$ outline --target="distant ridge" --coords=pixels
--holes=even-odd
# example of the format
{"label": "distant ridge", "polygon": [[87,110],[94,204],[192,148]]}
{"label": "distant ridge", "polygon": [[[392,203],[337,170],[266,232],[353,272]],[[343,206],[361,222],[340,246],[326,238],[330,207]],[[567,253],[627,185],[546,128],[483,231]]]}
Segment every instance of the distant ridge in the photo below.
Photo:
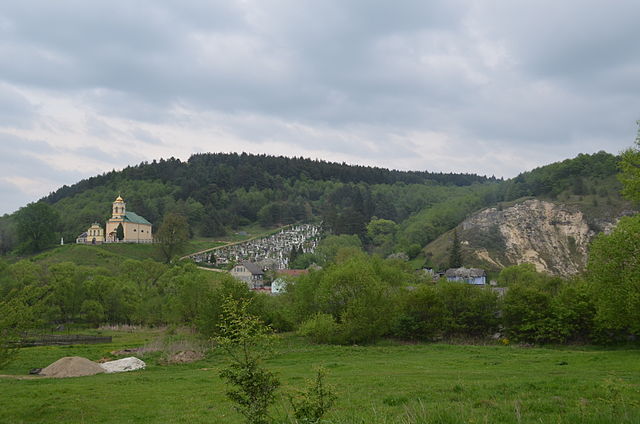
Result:
{"label": "distant ridge", "polygon": [[202,153],[192,155],[187,162],[174,158],[155,160],[150,163],[144,162],[134,166],[129,166],[120,171],[113,171],[83,180],[70,186],[65,185],[41,199],[49,203],[54,203],[88,189],[108,184],[119,178],[134,180],[157,180],[181,185],[180,181],[188,179],[198,184],[214,184],[223,189],[234,187],[250,188],[254,186],[260,189],[272,186],[275,178],[302,178],[325,181],[338,181],[344,183],[391,184],[399,182],[410,184],[418,184],[433,182],[440,184],[462,186],[491,181],[499,181],[494,177],[489,177],[468,173],[449,173],[421,171],[405,171],[360,165],[354,165],[307,158],[249,154],[245,153]]}

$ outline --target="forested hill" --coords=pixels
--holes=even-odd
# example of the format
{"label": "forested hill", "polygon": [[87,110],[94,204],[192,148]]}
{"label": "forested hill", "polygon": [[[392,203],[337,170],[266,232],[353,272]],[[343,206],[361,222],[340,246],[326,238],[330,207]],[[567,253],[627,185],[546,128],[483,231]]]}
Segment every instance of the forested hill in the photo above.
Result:
{"label": "forested hill", "polygon": [[[94,222],[103,222],[111,215],[111,203],[118,194],[125,198],[128,208],[152,222],[156,230],[168,212],[177,212],[187,217],[192,236],[215,237],[255,224],[267,227],[305,221],[323,221],[327,229],[335,234],[357,234],[370,251],[384,255],[402,251],[410,257],[420,257],[422,248],[482,208],[529,197],[537,197],[563,201],[575,197],[576,201],[598,201],[601,209],[620,198],[616,178],[618,157],[604,152],[591,155],[582,154],[575,158],[538,168],[506,181],[470,174],[437,173],[389,170],[381,168],[349,165],[316,160],[244,154],[197,154],[185,162],[177,159],[161,160],[129,167],[84,180],[70,187],[65,186],[43,199],[59,214],[58,236],[71,241]],[[15,215],[0,221],[0,251],[7,251],[20,244],[20,236],[11,237]],[[599,199],[587,198],[595,193]]]}
{"label": "forested hill", "polygon": [[263,189],[276,188],[282,184],[283,180],[300,179],[327,181],[336,181],[344,183],[389,184],[400,182],[410,184],[436,183],[446,185],[464,186],[489,181],[495,182],[497,178],[465,173],[436,173],[424,171],[404,171],[302,158],[278,156],[229,153],[206,153],[192,155],[186,162],[173,158],[127,167],[121,171],[114,171],[83,180],[71,186],[64,186],[44,198],[46,202],[53,203],[95,187],[106,185],[119,179],[136,180],[157,180],[171,183],[182,188],[177,194],[179,198],[201,198],[207,195],[213,185],[220,189],[252,188]]}

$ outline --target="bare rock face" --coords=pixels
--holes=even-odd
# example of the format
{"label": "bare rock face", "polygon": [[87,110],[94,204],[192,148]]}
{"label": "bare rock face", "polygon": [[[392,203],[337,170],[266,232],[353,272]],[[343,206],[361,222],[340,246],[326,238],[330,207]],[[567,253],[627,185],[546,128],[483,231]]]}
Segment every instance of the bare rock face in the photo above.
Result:
{"label": "bare rock face", "polygon": [[[524,263],[533,263],[538,271],[565,276],[574,275],[583,270],[586,264],[589,243],[596,234],[589,226],[582,212],[569,209],[565,206],[535,199],[526,201],[503,210],[492,208],[482,211],[462,223],[463,242],[480,260],[502,266],[506,266]],[[488,249],[480,243],[473,241],[474,235],[476,239],[499,241],[501,249]]]}

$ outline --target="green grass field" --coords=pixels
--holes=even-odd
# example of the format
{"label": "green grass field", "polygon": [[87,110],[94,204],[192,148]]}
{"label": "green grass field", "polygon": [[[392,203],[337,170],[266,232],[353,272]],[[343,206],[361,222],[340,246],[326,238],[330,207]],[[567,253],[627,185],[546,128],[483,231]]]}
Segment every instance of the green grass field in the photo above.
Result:
{"label": "green grass field", "polygon": [[[277,373],[282,382],[279,399],[271,412],[277,422],[288,422],[286,394],[303,387],[314,374],[314,367],[322,365],[328,370],[328,381],[338,394],[338,401],[324,422],[338,423],[640,423],[640,351],[631,349],[608,350],[584,347],[540,348],[430,344],[407,345],[385,342],[375,346],[312,346],[295,336],[287,335],[279,338],[273,357],[264,364]],[[0,423],[242,423],[241,419],[225,396],[225,387],[217,374],[227,363],[225,356],[214,349],[205,359],[191,364],[162,365],[162,355],[157,353],[144,358],[148,365],[147,370],[128,373],[61,379],[20,380],[0,377]],[[160,336],[159,332],[104,332],[114,336],[113,344],[63,347],[39,347],[22,349],[17,359],[0,373],[20,375],[35,367],[43,367],[64,356],[80,355],[95,360],[107,356],[112,350],[143,345]]]}

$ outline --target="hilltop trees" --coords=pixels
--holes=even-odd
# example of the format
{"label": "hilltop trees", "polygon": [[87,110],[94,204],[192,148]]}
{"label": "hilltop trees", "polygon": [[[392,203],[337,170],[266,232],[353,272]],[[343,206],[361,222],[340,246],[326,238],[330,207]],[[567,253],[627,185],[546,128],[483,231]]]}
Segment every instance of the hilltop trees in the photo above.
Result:
{"label": "hilltop trees", "polygon": [[18,237],[21,243],[20,247],[24,252],[33,253],[41,251],[55,244],[57,238],[56,233],[59,222],[59,216],[55,210],[49,205],[43,202],[32,203],[20,209],[16,216]]}
{"label": "hilltop trees", "polygon": [[170,262],[172,258],[182,250],[189,237],[187,220],[184,215],[173,213],[166,215],[156,235],[156,240],[159,244],[160,251],[161,251],[166,262]]}
{"label": "hilltop trees", "polygon": [[622,153],[619,165],[621,172],[619,175],[619,179],[623,184],[623,194],[629,199],[635,202],[640,202],[640,121],[636,121],[639,126],[638,134],[635,141],[636,146],[628,149]]}

